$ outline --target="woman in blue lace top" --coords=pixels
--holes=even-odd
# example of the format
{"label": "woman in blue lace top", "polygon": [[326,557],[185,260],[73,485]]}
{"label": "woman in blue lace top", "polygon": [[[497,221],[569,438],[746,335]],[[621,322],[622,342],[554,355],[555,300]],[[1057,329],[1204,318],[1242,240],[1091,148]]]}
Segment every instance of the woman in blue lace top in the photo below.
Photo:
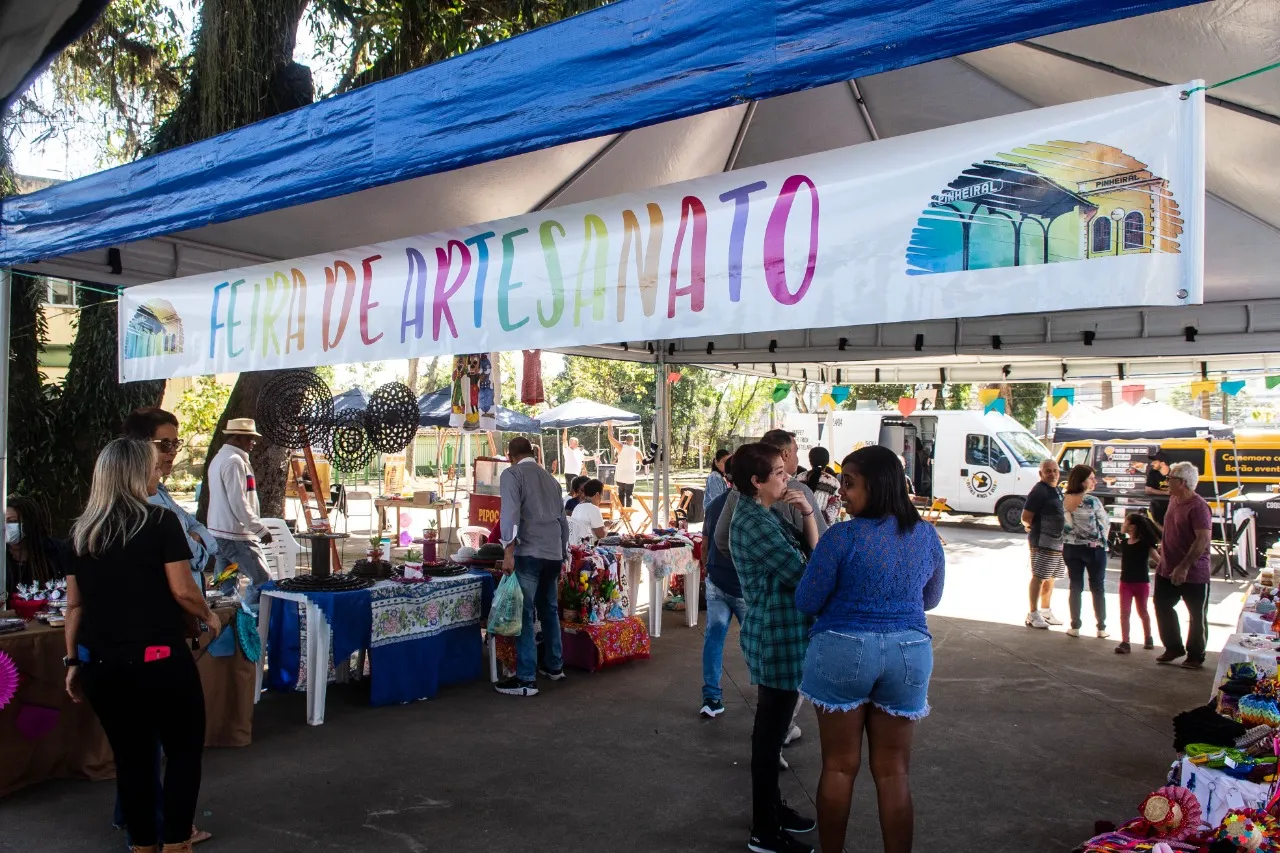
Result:
{"label": "woman in blue lace top", "polygon": [[843,460],[840,493],[851,520],[834,525],[819,541],[795,593],[798,610],[817,617],[810,634],[800,691],[816,708],[820,730],[823,764],[818,791],[818,829],[823,852],[843,850],[854,783],[860,764],[864,729],[869,743],[871,772],[877,788],[881,828],[885,853],[909,853],[913,836],[913,809],[907,776],[914,723],[928,714],[927,689],[934,661],[925,612],[940,603],[944,580],[944,553],[935,528],[921,520],[906,491],[906,478],[899,458],[889,449],[873,445],[855,451]]}

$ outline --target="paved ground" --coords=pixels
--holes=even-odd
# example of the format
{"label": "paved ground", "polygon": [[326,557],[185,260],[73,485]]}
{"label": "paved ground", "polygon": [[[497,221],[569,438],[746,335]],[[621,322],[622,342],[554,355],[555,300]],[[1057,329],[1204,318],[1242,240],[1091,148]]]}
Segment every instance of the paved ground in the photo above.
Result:
{"label": "paved ground", "polygon": [[[433,702],[371,710],[358,687],[331,689],[326,726],[306,727],[302,696],[268,695],[258,709],[253,747],[208,752],[200,822],[217,836],[205,851],[550,851],[554,850],[727,851],[744,849],[749,817],[749,736],[754,698],[732,633],[726,658],[726,714],[714,722],[698,719],[701,634],[669,614],[652,660],[596,675],[578,674],[529,701],[497,696],[482,683],[446,690]],[[941,851],[1066,851],[1090,834],[1095,818],[1129,818],[1143,795],[1159,785],[1172,758],[1170,716],[1207,699],[1212,671],[1196,673],[1155,666],[1154,653],[1112,654],[1115,643],[1023,628],[1024,541],[980,527],[945,526],[949,557],[948,593],[932,621],[937,663],[930,696],[935,713],[919,727],[912,775],[917,807],[917,849]],[[51,782],[0,801],[0,851],[116,850],[123,841],[109,829],[110,783]],[[803,811],[811,810],[820,765],[816,724],[805,708],[802,740],[787,752],[793,770],[783,776],[784,795]],[[880,850],[869,776],[856,791],[849,851]],[[1214,591],[1224,620],[1239,585],[1223,583]],[[1066,613],[1065,586],[1054,603],[1060,616]]]}

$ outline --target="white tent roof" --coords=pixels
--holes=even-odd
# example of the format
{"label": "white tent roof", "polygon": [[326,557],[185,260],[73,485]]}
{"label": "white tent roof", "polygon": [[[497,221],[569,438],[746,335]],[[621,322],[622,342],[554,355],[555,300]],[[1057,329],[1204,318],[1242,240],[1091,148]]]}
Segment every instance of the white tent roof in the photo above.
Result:
{"label": "white tent roof", "polygon": [[615,407],[578,397],[547,411],[535,419],[543,429],[555,429],[603,424],[610,421],[620,424],[634,424],[640,422],[640,415]]}
{"label": "white tent roof", "polygon": [[1106,439],[1192,437],[1199,435],[1231,436],[1233,429],[1225,424],[1192,416],[1158,401],[1144,400],[1133,405],[1122,403],[1109,409],[1083,413],[1057,425],[1054,431],[1054,442],[1084,439]]}
{"label": "white tent roof", "polygon": [[[147,282],[419,234],[698,177],[712,173],[1009,113],[1197,78],[1221,80],[1265,65],[1280,56],[1280,4],[1271,0],[1238,0],[1197,5],[1053,35],[578,142],[128,244],[114,257],[102,248],[21,266],[35,272],[127,284]],[[1211,91],[1207,111],[1206,305],[1187,308],[1152,308],[918,323],[686,340],[672,346],[667,360],[799,378],[852,370],[851,363],[893,360],[903,377],[913,370],[935,382],[942,368],[977,379],[1020,380],[1108,375],[1124,378],[1128,358],[1135,372],[1199,372],[1218,369],[1202,361],[1221,354],[1256,353],[1249,369],[1271,369],[1269,353],[1280,352],[1280,125],[1280,71]],[[623,346],[585,347],[574,352],[642,360],[654,358],[642,341]]]}

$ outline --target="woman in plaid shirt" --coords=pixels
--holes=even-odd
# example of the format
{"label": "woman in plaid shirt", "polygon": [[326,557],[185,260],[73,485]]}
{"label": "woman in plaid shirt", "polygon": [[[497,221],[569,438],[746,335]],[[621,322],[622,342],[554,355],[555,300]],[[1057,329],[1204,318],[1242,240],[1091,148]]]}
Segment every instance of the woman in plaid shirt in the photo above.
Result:
{"label": "woman in plaid shirt", "polygon": [[[815,821],[798,814],[783,802],[778,786],[779,756],[795,710],[811,620],[796,609],[795,590],[807,563],[799,545],[802,538],[810,551],[818,542],[818,527],[808,500],[800,491],[788,489],[789,476],[778,448],[760,443],[743,445],[733,456],[733,484],[744,496],[738,503],[730,526],[730,551],[740,579],[747,610],[739,636],[742,650],[758,695],[752,739],[753,826],[747,849],[761,853],[812,853],[812,848],[793,839],[788,833],[805,833],[815,828]],[[782,502],[795,507],[803,517],[804,530],[796,530],[769,510]]]}

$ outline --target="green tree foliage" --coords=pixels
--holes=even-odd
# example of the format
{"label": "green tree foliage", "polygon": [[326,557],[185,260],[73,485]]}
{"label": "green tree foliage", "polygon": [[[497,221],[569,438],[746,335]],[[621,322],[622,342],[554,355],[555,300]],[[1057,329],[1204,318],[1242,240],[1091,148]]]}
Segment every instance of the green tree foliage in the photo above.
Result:
{"label": "green tree foliage", "polygon": [[1046,383],[1017,383],[1004,386],[1008,413],[1012,418],[1034,432],[1036,427],[1037,416],[1044,407],[1050,386]]}
{"label": "green tree foliage", "polygon": [[194,386],[185,390],[176,407],[181,424],[182,433],[186,436],[212,436],[220,416],[228,401],[232,387],[219,382],[213,375],[196,378]]}

